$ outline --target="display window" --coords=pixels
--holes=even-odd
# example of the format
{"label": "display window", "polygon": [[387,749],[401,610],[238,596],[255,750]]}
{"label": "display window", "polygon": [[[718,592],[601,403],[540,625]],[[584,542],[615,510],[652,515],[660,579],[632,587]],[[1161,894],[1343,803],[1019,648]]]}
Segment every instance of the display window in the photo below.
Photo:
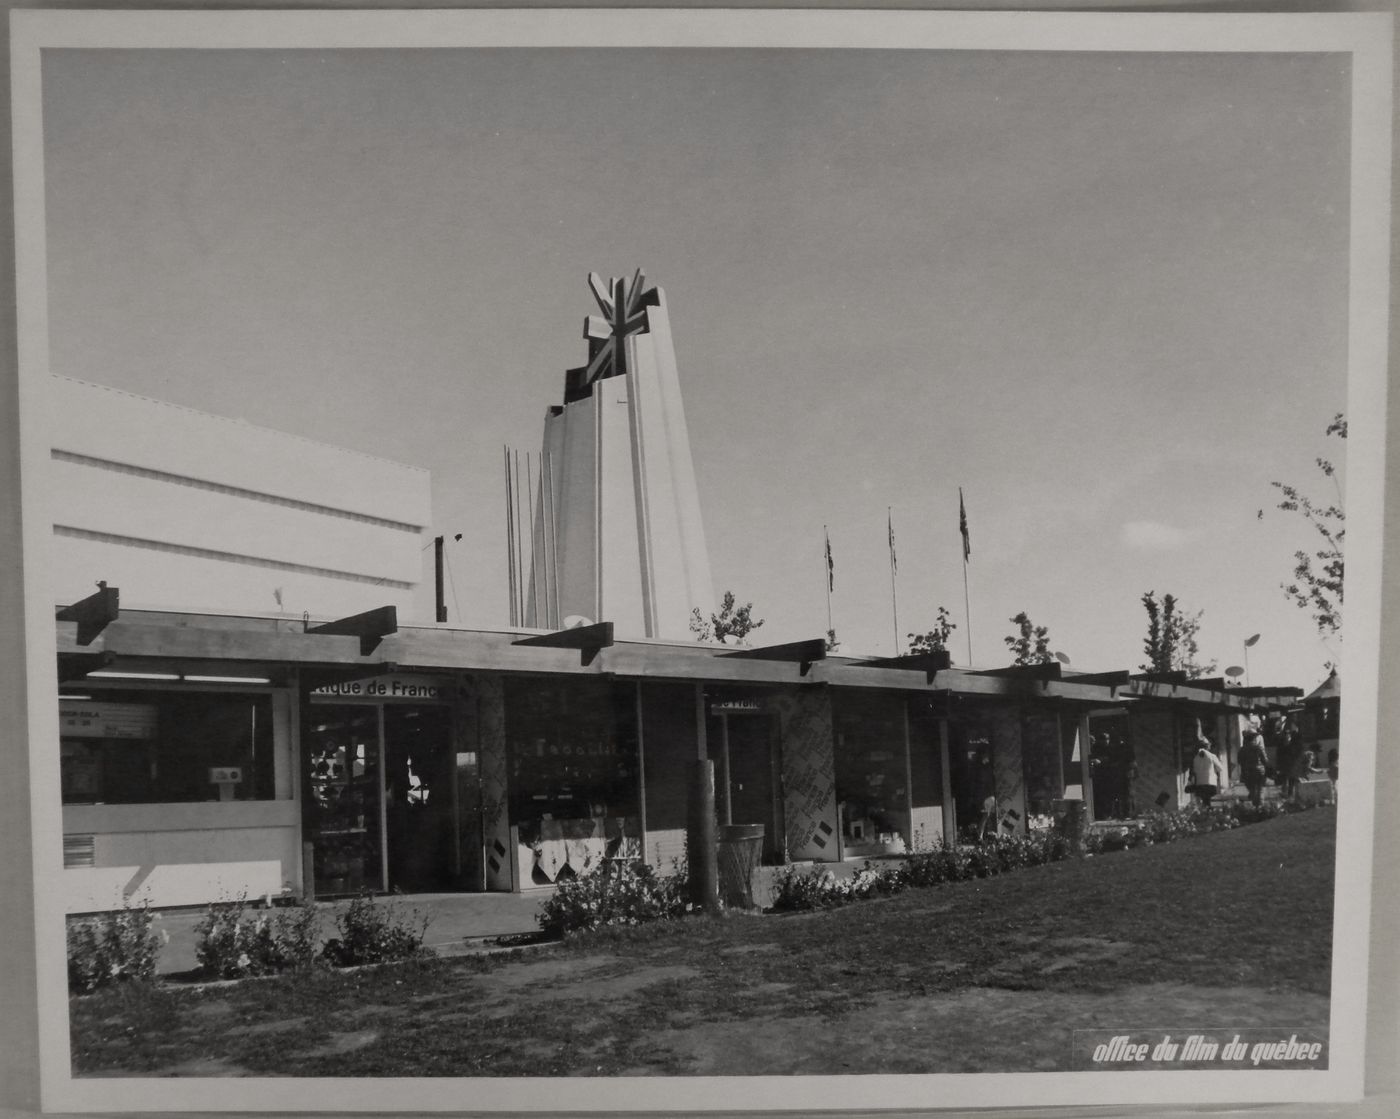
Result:
{"label": "display window", "polygon": [[1063,798],[1065,784],[1061,720],[1055,712],[1035,712],[1026,714],[1022,726],[1022,758],[1026,807],[1031,827],[1046,827],[1053,817],[1056,801]]}
{"label": "display window", "polygon": [[177,803],[216,800],[269,800],[275,797],[274,737],[271,696],[264,694],[103,691],[86,698],[60,698],[60,769],[63,804]]}
{"label": "display window", "polygon": [[545,681],[533,679],[511,679],[506,682],[506,726],[510,771],[510,821],[519,828],[521,844],[529,844],[561,831],[563,822],[632,821],[626,830],[634,832],[638,801],[638,761],[635,687],[590,680]]}
{"label": "display window", "polygon": [[908,826],[910,799],[905,710],[903,699],[874,693],[870,695],[840,695],[833,703],[835,742],[836,796],[842,807],[843,838],[847,846],[896,843]]}

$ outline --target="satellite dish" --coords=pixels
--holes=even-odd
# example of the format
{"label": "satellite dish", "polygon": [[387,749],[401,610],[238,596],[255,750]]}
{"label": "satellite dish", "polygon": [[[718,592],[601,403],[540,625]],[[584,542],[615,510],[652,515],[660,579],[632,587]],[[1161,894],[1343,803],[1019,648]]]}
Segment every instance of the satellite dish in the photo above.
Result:
{"label": "satellite dish", "polygon": [[1244,645],[1246,648],[1251,647],[1260,640],[1261,634],[1257,633],[1244,641]]}
{"label": "satellite dish", "polygon": [[581,615],[570,615],[564,618],[563,625],[563,629],[572,629],[587,626],[592,624],[590,619]]}
{"label": "satellite dish", "polygon": [[1054,654],[1055,658],[1061,663],[1067,665],[1071,664],[1071,660],[1069,656],[1062,652],[1056,652]]}
{"label": "satellite dish", "polygon": [[1234,679],[1244,675],[1244,669],[1240,666],[1229,666],[1224,671],[1225,676]]}

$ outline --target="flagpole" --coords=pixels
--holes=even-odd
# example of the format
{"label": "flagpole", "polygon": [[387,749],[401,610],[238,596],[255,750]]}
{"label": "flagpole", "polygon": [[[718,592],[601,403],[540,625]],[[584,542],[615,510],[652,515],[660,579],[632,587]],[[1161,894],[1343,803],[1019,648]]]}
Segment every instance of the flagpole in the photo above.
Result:
{"label": "flagpole", "polygon": [[973,664],[972,634],[970,612],[970,599],[968,570],[970,554],[970,542],[964,498],[962,488],[959,486],[959,528],[962,546],[964,573],[965,616],[968,649],[968,661],[970,668]]}
{"label": "flagpole", "polygon": [[896,575],[897,565],[894,546],[894,539],[892,527],[892,508],[887,506],[887,525],[889,538],[892,600],[893,630],[894,638],[894,656],[900,656],[900,644],[898,636]]}
{"label": "flagpole", "polygon": [[967,558],[965,555],[964,560],[965,618],[967,629],[968,657],[969,668],[973,665],[972,639],[970,616],[970,599],[968,587],[968,565]]}
{"label": "flagpole", "polygon": [[832,613],[831,596],[833,576],[832,558],[829,537],[828,526],[824,525],[825,560],[826,568],[826,599],[828,622],[828,635],[834,633],[834,627],[832,619]]}

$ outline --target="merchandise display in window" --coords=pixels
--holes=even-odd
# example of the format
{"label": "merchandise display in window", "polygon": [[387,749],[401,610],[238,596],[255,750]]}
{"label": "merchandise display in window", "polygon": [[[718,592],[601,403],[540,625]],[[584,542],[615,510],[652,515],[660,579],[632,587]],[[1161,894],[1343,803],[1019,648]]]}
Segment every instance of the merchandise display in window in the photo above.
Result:
{"label": "merchandise display in window", "polygon": [[64,804],[180,803],[213,800],[269,800],[274,798],[274,739],[270,696],[171,692],[103,691],[88,699],[60,699],[60,765],[62,796]]}

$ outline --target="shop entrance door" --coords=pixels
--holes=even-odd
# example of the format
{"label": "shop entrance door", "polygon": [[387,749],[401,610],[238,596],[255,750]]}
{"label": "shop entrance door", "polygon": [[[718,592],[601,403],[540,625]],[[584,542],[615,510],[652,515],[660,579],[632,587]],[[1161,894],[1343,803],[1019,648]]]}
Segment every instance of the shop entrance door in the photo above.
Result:
{"label": "shop entrance door", "polygon": [[436,892],[478,888],[480,850],[479,791],[474,777],[475,755],[457,753],[453,748],[450,710],[441,706],[396,706],[383,705],[385,776],[385,826],[389,888],[409,892]]}
{"label": "shop entrance door", "polygon": [[306,841],[311,846],[311,868],[316,896],[329,896],[382,888],[380,809],[380,755],[379,710],[376,706],[312,706],[302,732],[307,770],[304,786],[304,828]]}
{"label": "shop entrance door", "polygon": [[723,718],[723,737],[727,750],[729,784],[727,802],[719,807],[722,815],[726,804],[731,824],[764,824],[764,857],[767,862],[781,861],[784,844],[780,781],[777,774],[777,719],[769,714],[725,714]]}

